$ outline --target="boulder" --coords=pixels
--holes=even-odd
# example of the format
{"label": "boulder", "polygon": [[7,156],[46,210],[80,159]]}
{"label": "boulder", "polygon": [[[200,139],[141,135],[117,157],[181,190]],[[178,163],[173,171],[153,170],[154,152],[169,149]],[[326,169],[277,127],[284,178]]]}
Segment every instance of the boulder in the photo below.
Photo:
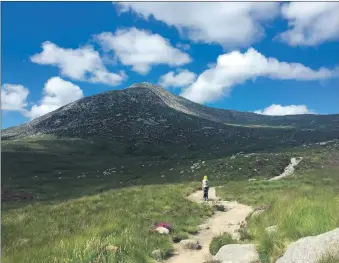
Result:
{"label": "boulder", "polygon": [[316,236],[311,236],[299,239],[299,240],[290,244],[287,248],[286,252],[281,258],[276,261],[276,263],[297,263],[302,262],[313,263],[317,263],[324,257],[331,255],[339,258],[339,228]]}
{"label": "boulder", "polygon": [[161,234],[169,234],[170,231],[168,231],[170,230],[164,227],[157,227],[155,230],[155,232],[157,232]]}
{"label": "boulder", "polygon": [[201,249],[201,247],[198,241],[193,239],[188,239],[184,240],[181,240],[180,243],[183,248],[188,249],[197,250]]}
{"label": "boulder", "polygon": [[254,244],[231,244],[221,247],[217,254],[213,257],[213,260],[222,263],[254,263],[259,261],[259,256],[256,250],[256,248]]}

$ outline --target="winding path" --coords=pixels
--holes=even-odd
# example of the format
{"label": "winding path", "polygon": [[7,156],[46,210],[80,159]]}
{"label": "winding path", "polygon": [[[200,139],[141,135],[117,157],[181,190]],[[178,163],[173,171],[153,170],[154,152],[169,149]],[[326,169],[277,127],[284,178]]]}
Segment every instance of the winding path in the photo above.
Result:
{"label": "winding path", "polygon": [[[245,221],[246,217],[253,211],[252,207],[237,203],[238,202],[231,202],[219,200],[216,195],[216,190],[213,186],[209,191],[209,196],[210,200],[208,203],[212,205],[214,203],[223,205],[229,210],[226,212],[220,212],[216,211],[214,215],[205,222],[209,227],[209,229],[202,230],[196,235],[192,236],[192,239],[198,240],[203,249],[199,250],[190,250],[184,249],[178,244],[174,244],[174,248],[177,254],[166,261],[168,263],[203,263],[211,259],[212,257],[209,251],[209,246],[213,238],[224,233],[229,233],[236,239],[240,238],[237,231],[240,227],[240,224]],[[187,197],[191,202],[202,203],[202,198],[203,194],[202,191],[197,191]]]}

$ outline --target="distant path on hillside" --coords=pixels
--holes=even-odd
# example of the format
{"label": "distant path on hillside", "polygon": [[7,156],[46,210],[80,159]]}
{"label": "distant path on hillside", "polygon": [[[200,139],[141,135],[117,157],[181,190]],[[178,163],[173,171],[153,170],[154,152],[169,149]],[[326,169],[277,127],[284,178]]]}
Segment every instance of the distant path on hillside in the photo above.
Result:
{"label": "distant path on hillside", "polygon": [[293,158],[291,158],[291,160],[290,164],[286,167],[285,168],[284,172],[278,176],[272,177],[274,178],[268,179],[271,181],[275,180],[279,180],[285,177],[289,176],[293,174],[295,169],[294,167],[298,165],[302,160],[304,158],[300,157],[299,159]]}
{"label": "distant path on hillside", "polygon": [[[252,207],[244,205],[234,201],[231,202],[219,200],[216,194],[216,190],[213,186],[209,191],[209,197],[211,201],[207,202],[211,205],[215,204],[224,205],[226,209],[230,209],[226,212],[222,212],[216,211],[215,214],[204,223],[209,226],[209,229],[201,230],[198,234],[191,237],[199,242],[202,247],[202,250],[191,250],[183,249],[180,244],[174,244],[174,250],[179,253],[165,261],[169,263],[203,263],[213,258],[209,251],[209,246],[214,236],[218,236],[224,233],[230,233],[234,239],[239,239],[239,235],[237,231],[240,227],[240,223],[245,222],[246,217],[253,211]],[[190,201],[198,203],[203,203],[202,198],[203,194],[201,190],[191,194],[188,198]]]}

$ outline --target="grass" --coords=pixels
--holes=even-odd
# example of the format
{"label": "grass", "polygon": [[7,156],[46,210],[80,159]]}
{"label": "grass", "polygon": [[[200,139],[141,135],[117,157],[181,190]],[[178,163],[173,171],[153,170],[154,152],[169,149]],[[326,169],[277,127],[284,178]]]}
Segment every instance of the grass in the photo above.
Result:
{"label": "grass", "polygon": [[213,238],[212,242],[210,244],[209,250],[212,255],[216,255],[219,250],[222,246],[230,244],[234,244],[237,243],[232,237],[230,234],[226,233],[219,236]]}
{"label": "grass", "polygon": [[[260,256],[261,262],[265,263],[273,262],[283,254],[288,244],[303,237],[317,235],[335,229],[339,224],[339,168],[328,168],[326,169],[320,169],[306,170],[286,179],[278,181],[257,181],[253,182],[241,181],[227,183],[225,187],[217,189],[220,196],[226,199],[235,199],[241,202],[255,206],[271,205],[271,208],[258,216],[249,219],[247,228],[242,230],[247,233],[243,239],[248,241],[257,243]],[[266,233],[265,228],[273,225],[278,225],[278,230],[274,233]]]}
{"label": "grass", "polygon": [[[241,202],[253,205],[272,204],[272,209],[249,221],[247,228],[242,228],[240,233],[243,241],[257,242],[263,263],[279,257],[284,251],[288,243],[306,235],[318,234],[334,228],[339,224],[338,213],[339,172],[335,169],[336,165],[321,167],[326,164],[331,148],[319,148],[300,151],[296,149],[282,153],[256,153],[251,155],[241,154],[215,159],[161,159],[161,157],[135,157],[111,155],[111,148],[99,143],[94,145],[82,140],[60,140],[53,138],[28,138],[24,140],[4,142],[2,146],[2,186],[13,190],[33,193],[34,201],[10,202],[2,202],[2,262],[9,263],[75,262],[93,263],[97,262],[146,263],[152,262],[151,251],[159,249],[163,257],[170,256],[172,249],[172,237],[185,238],[198,231],[197,226],[207,217],[212,215],[213,207],[196,205],[184,199],[185,195],[199,188],[202,175],[207,174],[212,185],[225,184],[226,188],[218,188],[218,194],[225,199],[236,199]],[[288,163],[291,156],[307,156],[298,167],[296,176],[279,181],[269,182],[262,180],[279,174]],[[174,232],[169,236],[161,236],[150,231],[152,224],[157,221],[168,221],[174,228]],[[273,235],[267,235],[264,230],[270,225],[278,225],[278,232]],[[225,236],[213,241],[214,246],[228,242]],[[107,249],[109,245],[119,247],[117,252]],[[248,178],[256,178],[258,181],[248,182]],[[337,149],[332,148],[331,153],[338,153]],[[199,167],[192,168],[197,162]]]}
{"label": "grass", "polygon": [[[9,211],[3,214],[2,221],[3,226],[2,233],[2,262],[129,262],[151,262],[150,255],[153,250],[158,249],[169,255],[172,247],[171,237],[150,232],[152,223],[159,221],[165,221],[170,222],[174,229],[173,236],[177,233],[181,234],[202,222],[203,218],[211,215],[213,211],[207,207],[202,207],[188,201],[184,198],[185,194],[193,189],[182,185],[164,185],[160,187],[155,186],[135,187],[108,191],[103,193],[72,200],[55,205],[37,204]],[[121,248],[119,253],[108,253],[104,248],[110,244]]]}
{"label": "grass", "polygon": [[329,255],[327,255],[323,257],[318,263],[339,263],[339,256]]}

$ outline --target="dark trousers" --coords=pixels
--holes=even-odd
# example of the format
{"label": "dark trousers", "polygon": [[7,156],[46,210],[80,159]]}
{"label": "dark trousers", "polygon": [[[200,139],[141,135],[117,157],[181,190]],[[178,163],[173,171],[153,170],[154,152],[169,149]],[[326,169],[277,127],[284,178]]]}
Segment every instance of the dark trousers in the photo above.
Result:
{"label": "dark trousers", "polygon": [[208,200],[208,193],[209,187],[204,187],[203,192],[203,196],[204,200]]}

